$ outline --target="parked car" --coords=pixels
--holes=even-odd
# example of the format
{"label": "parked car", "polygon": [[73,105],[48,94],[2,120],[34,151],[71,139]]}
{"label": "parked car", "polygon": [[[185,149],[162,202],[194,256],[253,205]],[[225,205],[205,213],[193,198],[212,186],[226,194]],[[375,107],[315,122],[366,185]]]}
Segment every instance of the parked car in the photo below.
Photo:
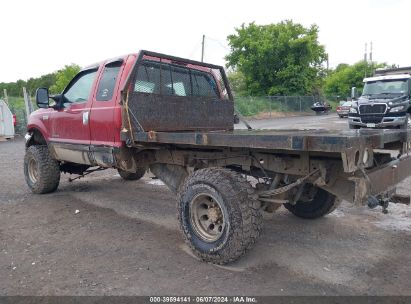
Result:
{"label": "parked car", "polygon": [[347,117],[348,117],[348,114],[352,105],[352,103],[351,101],[347,101],[342,104],[342,105],[339,106],[338,105],[336,110],[338,115],[340,118]]}
{"label": "parked car", "polygon": [[327,114],[333,108],[326,102],[315,102],[311,107],[311,109],[317,114],[315,115]]}

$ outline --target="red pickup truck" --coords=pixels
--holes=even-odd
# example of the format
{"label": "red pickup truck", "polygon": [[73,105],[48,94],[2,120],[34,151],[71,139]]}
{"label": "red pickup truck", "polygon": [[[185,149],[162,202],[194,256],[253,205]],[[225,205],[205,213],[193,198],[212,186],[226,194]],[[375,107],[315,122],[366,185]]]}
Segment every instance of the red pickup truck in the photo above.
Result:
{"label": "red pickup truck", "polygon": [[28,125],[24,171],[27,183],[32,192],[41,194],[54,191],[58,188],[61,172],[83,176],[99,169],[116,168],[124,179],[139,180],[148,169],[177,194],[179,223],[185,240],[197,256],[206,261],[223,264],[235,260],[254,244],[261,231],[261,211],[272,212],[281,205],[298,217],[312,219],[327,215],[334,210],[342,199],[357,205],[368,205],[371,209],[380,205],[385,212],[389,202],[409,204],[410,198],[395,194],[395,185],[411,174],[411,130],[348,130],[344,131],[308,130],[234,130],[234,101],[223,67],[147,51],[140,52],[94,64],[80,71],[61,94],[50,97],[47,88],[39,88],[36,93],[36,102],[40,109],[31,114]]}

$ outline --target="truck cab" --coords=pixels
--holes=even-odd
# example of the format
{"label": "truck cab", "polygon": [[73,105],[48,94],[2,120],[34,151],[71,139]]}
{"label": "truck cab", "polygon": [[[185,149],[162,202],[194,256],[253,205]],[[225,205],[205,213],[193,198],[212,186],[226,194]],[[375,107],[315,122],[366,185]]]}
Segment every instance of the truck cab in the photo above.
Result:
{"label": "truck cab", "polygon": [[234,110],[231,92],[226,84],[225,74],[220,67],[202,63],[198,64],[185,59],[170,56],[164,57],[152,52],[140,51],[140,52],[103,61],[84,68],[72,79],[62,93],[50,96],[47,88],[39,88],[36,93],[36,101],[39,109],[30,115],[26,140],[27,147],[34,145],[47,145],[52,158],[58,161],[62,172],[73,174],[81,174],[90,167],[98,166],[106,168],[117,168],[122,177],[131,178],[137,172],[144,175],[144,170],[133,162],[126,141],[121,138],[126,128],[155,131],[233,130]]}
{"label": "truck cab", "polygon": [[[70,144],[72,149],[81,149],[81,146],[120,146],[121,144],[118,134],[121,127],[119,96],[118,92],[124,81],[122,74],[130,69],[135,60],[135,56],[131,55],[123,57],[116,58],[88,66],[80,71],[70,82],[61,94],[48,97],[48,89],[40,88],[37,93],[42,100],[37,102],[40,109],[31,114],[28,125],[29,130],[40,132],[47,142]],[[49,97],[53,100],[49,104]]]}
{"label": "truck cab", "polygon": [[353,103],[348,116],[348,121],[350,129],[367,128],[398,128],[405,129],[409,127],[410,123],[411,104],[410,100],[411,92],[411,68],[400,68],[396,69],[377,70],[373,77],[369,77],[364,79],[365,86],[361,96]]}

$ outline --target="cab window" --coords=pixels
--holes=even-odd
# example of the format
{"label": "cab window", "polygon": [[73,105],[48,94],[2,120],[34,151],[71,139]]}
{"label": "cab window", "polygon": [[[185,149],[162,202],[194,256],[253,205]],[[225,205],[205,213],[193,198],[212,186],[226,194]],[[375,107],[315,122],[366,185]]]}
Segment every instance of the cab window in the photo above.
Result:
{"label": "cab window", "polygon": [[105,66],[103,74],[98,86],[96,100],[99,101],[109,101],[112,99],[115,87],[118,77],[121,65],[122,65],[122,61],[116,61],[116,62],[108,64]]}
{"label": "cab window", "polygon": [[86,102],[89,98],[91,92],[92,86],[95,80],[97,72],[97,69],[91,69],[93,70],[88,70],[80,72],[72,81],[67,88],[64,93],[64,101],[68,103],[79,103]]}

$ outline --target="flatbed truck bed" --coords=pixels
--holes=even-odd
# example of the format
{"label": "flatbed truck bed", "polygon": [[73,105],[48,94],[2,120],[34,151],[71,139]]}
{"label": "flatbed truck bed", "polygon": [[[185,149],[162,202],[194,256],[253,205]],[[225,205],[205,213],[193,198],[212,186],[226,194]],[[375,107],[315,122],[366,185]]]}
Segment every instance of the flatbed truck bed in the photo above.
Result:
{"label": "flatbed truck bed", "polygon": [[318,130],[245,130],[200,132],[135,132],[133,139],[136,144],[149,143],[180,145],[187,145],[199,147],[224,147],[254,149],[283,150],[289,151],[308,152],[343,152],[350,148],[361,147],[373,149],[383,149],[391,144],[402,142],[407,142],[407,138],[411,138],[411,130],[401,130],[367,129],[359,130],[333,131],[317,129]]}
{"label": "flatbed truck bed", "polygon": [[[411,156],[407,153],[411,143],[411,130],[377,130],[365,129],[340,131],[316,130],[247,130],[196,132],[135,132],[132,138],[123,133],[124,140],[134,147],[147,151],[155,151],[151,158],[163,163],[186,165],[200,162],[204,166],[231,166],[240,171],[256,172],[260,170],[268,177],[278,174],[289,174],[299,176],[311,174],[315,170],[322,168],[323,176],[323,188],[348,201],[358,204],[367,204],[369,196],[377,196],[392,188],[411,173]],[[178,186],[171,186],[172,190],[177,191]]]}

